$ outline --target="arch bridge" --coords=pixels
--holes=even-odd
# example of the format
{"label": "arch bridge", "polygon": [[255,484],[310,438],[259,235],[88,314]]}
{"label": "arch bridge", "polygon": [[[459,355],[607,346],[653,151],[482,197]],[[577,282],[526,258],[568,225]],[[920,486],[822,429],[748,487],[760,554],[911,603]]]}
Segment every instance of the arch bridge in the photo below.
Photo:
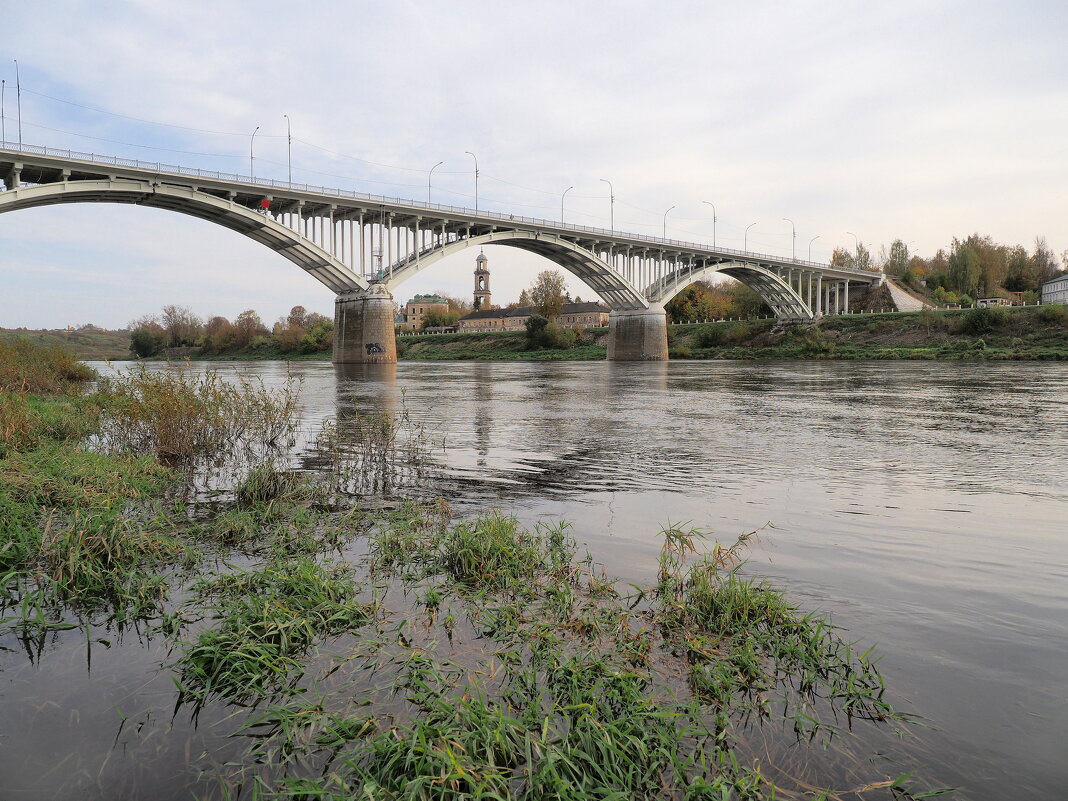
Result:
{"label": "arch bridge", "polygon": [[336,293],[334,362],[390,362],[396,360],[392,292],[405,281],[448,255],[489,244],[511,247],[543,256],[586,283],[610,308],[609,358],[620,360],[667,359],[666,302],[695,281],[720,273],[732,276],[756,291],[781,321],[804,321],[848,309],[849,288],[879,283],[879,273],[579,225],[253,177],[48,148],[0,143],[0,172],[5,188],[0,194],[0,212],[67,203],[101,202],[146,205],[198,217],[243,234],[282,255]]}

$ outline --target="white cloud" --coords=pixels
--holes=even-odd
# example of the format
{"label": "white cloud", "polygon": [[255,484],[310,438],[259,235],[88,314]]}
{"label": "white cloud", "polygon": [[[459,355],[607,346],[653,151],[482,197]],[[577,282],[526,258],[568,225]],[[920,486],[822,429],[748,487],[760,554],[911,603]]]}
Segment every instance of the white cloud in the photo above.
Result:
{"label": "white cloud", "polygon": [[[6,51],[0,74],[13,84],[9,58],[19,57],[24,89],[147,119],[224,132],[260,132],[255,140],[258,173],[286,176],[285,113],[297,138],[366,160],[356,161],[294,144],[294,178],[401,197],[425,197],[425,170],[441,159],[447,163],[434,174],[434,199],[472,205],[471,149],[481,161],[481,206],[556,219],[560,191],[573,184],[565,213],[576,222],[607,224],[607,177],[616,185],[616,227],[656,234],[669,205],[668,234],[711,240],[711,216],[702,199],[717,203],[719,242],[738,245],[751,221],[750,245],[779,254],[790,251],[789,216],[797,222],[799,252],[818,234],[813,256],[824,257],[853,230],[874,247],[899,235],[927,254],[976,229],[1012,244],[1045,234],[1056,251],[1065,248],[1063,188],[1068,178],[1068,69],[1063,41],[1068,6],[1036,2],[1008,5],[963,3],[736,5],[678,2],[500,4],[487,2],[293,5],[289,3],[141,2],[17,4],[5,10]],[[98,324],[116,324],[184,296],[202,313],[257,306],[269,318],[295,304],[328,309],[330,296],[281,258],[233,234],[184,219],[93,206],[71,216],[59,208],[0,217],[0,272],[50,300],[24,313],[0,297],[0,318],[24,315],[40,326],[79,320],[86,304],[113,317]],[[103,115],[23,92],[24,140],[241,171],[248,170],[249,138],[178,130]],[[505,301],[548,264],[504,247],[492,252],[495,296]],[[417,277],[398,294],[440,289],[467,294],[474,264],[454,256]],[[43,130],[35,124],[123,142],[227,155],[219,158],[145,150]],[[119,274],[142,276],[102,294],[118,263]],[[71,292],[55,270],[76,270],[84,277]],[[49,49],[19,48],[48,30]],[[11,91],[6,108],[11,138]]]}

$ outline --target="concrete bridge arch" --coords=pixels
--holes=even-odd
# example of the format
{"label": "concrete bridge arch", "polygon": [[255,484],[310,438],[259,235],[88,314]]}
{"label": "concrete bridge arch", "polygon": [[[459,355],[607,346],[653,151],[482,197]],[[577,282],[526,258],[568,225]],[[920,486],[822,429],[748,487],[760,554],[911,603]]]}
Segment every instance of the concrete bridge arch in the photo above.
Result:
{"label": "concrete bridge arch", "polygon": [[176,186],[153,181],[126,179],[101,179],[57,182],[16,187],[0,193],[0,213],[45,206],[78,203],[108,203],[137,205],[174,211],[211,222],[244,235],[280,254],[336,293],[366,290],[369,285],[367,281],[313,242],[292,229],[242,205],[184,186]]}
{"label": "concrete bridge arch", "polygon": [[694,269],[680,270],[661,279],[648,289],[647,295],[650,300],[664,305],[692,284],[719,274],[727,275],[738,280],[757,293],[772,310],[777,319],[789,321],[809,321],[815,319],[815,313],[796,290],[776,273],[762,265],[738,261],[725,261]]}
{"label": "concrete bridge arch", "polygon": [[614,311],[628,311],[648,308],[650,304],[641,291],[591,251],[565,238],[523,230],[506,230],[471,236],[433,247],[412,256],[393,266],[383,283],[391,291],[414,275],[446,257],[466,250],[490,244],[511,247],[542,256],[580,279]]}

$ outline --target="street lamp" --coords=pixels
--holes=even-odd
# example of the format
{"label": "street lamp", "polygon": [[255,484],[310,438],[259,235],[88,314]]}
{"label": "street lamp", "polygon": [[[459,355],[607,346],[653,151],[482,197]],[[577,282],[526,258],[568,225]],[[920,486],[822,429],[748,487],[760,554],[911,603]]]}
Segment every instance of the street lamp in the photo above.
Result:
{"label": "street lamp", "polygon": [[570,186],[566,189],[565,189],[561,196],[561,208],[560,221],[562,225],[564,222],[564,196],[575,187]]}
{"label": "street lamp", "polygon": [[664,212],[663,219],[663,236],[662,238],[666,240],[666,221],[668,213],[676,207],[674,205],[668,209]]}
{"label": "street lamp", "polygon": [[428,198],[427,203],[430,204],[431,200],[431,183],[433,171],[444,163],[443,161],[440,161],[432,167],[429,171],[428,176]]}
{"label": "street lamp", "polygon": [[812,257],[811,252],[812,244],[821,237],[818,234],[810,240],[808,252],[808,259],[811,263]]}
{"label": "street lamp", "polygon": [[614,189],[611,182],[607,179],[599,179],[599,180],[608,184],[610,188],[610,230],[614,233]]}
{"label": "street lamp", "polygon": [[291,123],[287,113],[282,116],[284,116],[287,121],[287,134],[288,156],[288,182],[292,185],[292,146]]}
{"label": "street lamp", "polygon": [[789,218],[782,218],[783,220],[791,223],[792,231],[792,261],[796,261],[796,228],[794,222]]}
{"label": "street lamp", "polygon": [[855,240],[855,253],[854,268],[859,261],[859,239],[855,233],[846,230],[846,233],[853,236]]}
{"label": "street lamp", "polygon": [[0,142],[6,143],[6,118],[4,115],[4,96],[6,89],[6,79],[4,80],[0,80]]}
{"label": "street lamp", "polygon": [[21,87],[19,73],[19,68],[17,59],[14,60],[16,75],[17,116],[19,149],[21,152],[23,145],[22,137],[21,114]]}
{"label": "street lamp", "polygon": [[253,155],[254,138],[260,127],[261,126],[257,126],[253,132],[250,139],[250,178],[254,180],[254,153]]}
{"label": "street lamp", "polygon": [[748,253],[747,244],[747,240],[748,230],[756,224],[756,222],[753,222],[746,227],[743,239],[743,251]]}
{"label": "street lamp", "polygon": [[477,158],[473,152],[469,151],[465,151],[466,154],[471,155],[474,160],[475,167],[474,174],[474,192],[475,212],[478,213],[478,183],[479,171]]}
{"label": "street lamp", "polygon": [[715,206],[712,202],[708,201],[701,201],[704,203],[711,206],[713,209],[713,247],[717,246],[716,245],[716,226],[717,214]]}

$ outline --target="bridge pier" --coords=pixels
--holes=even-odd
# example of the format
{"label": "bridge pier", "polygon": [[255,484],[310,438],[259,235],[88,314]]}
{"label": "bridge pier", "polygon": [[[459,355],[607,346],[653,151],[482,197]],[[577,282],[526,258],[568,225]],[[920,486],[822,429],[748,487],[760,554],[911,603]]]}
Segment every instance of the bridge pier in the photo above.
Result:
{"label": "bridge pier", "polygon": [[387,289],[382,284],[373,284],[367,291],[339,294],[335,300],[334,339],[332,361],[337,364],[371,363],[378,364],[392,364],[397,362],[393,298]]}
{"label": "bridge pier", "polygon": [[667,318],[663,304],[651,304],[648,308],[643,309],[620,311],[613,310],[610,315],[607,351],[607,359],[619,361],[664,361],[668,359]]}

